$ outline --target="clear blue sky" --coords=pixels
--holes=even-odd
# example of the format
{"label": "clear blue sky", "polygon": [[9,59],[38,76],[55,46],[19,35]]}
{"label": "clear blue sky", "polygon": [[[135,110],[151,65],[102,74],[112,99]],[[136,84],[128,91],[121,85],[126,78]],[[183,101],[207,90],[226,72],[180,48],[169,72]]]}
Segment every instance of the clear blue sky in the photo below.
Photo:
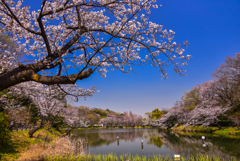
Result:
{"label": "clear blue sky", "polygon": [[150,17],[151,21],[165,26],[166,28],[171,29],[176,32],[174,40],[178,43],[188,40],[190,44],[186,49],[185,54],[189,54],[193,56],[189,61],[187,66],[183,68],[187,70],[187,76],[181,77],[173,71],[172,67],[168,67],[168,73],[169,79],[162,80],[157,68],[149,66],[137,66],[133,69],[139,74],[130,73],[126,74],[119,72],[109,72],[106,78],[102,78],[96,73],[86,80],[80,81],[77,84],[81,87],[97,86],[97,89],[101,91],[86,101],[82,99],[74,105],[82,105],[92,107],[96,107],[104,109],[110,109],[118,112],[131,111],[138,114],[145,115],[143,114],[156,108],[169,108],[174,104],[176,100],[180,100],[183,90],[188,91],[197,84],[203,83],[212,79],[211,74],[228,55],[233,56],[235,53],[240,52],[240,0],[163,0],[156,2],[163,6],[153,10]]}
{"label": "clear blue sky", "polygon": [[[181,77],[173,71],[173,66],[168,67],[168,79],[162,81],[158,68],[150,66],[135,66],[134,69],[138,74],[131,73],[127,74],[115,71],[107,73],[107,78],[102,78],[97,72],[87,79],[76,82],[81,88],[88,88],[91,86],[96,86],[100,93],[96,93],[93,97],[89,97],[87,101],[80,99],[75,105],[81,105],[113,110],[118,112],[131,111],[138,114],[144,115],[145,112],[149,112],[156,108],[169,108],[174,104],[176,100],[180,100],[183,90],[188,91],[197,84],[203,83],[212,79],[211,74],[228,55],[233,56],[235,53],[240,52],[240,0],[158,0],[157,3],[163,6],[152,10],[150,20],[176,32],[174,40],[177,44],[187,40],[191,43],[186,49],[185,53],[193,56],[184,68],[187,72],[187,76]],[[30,4],[34,1],[27,0],[25,4]]]}

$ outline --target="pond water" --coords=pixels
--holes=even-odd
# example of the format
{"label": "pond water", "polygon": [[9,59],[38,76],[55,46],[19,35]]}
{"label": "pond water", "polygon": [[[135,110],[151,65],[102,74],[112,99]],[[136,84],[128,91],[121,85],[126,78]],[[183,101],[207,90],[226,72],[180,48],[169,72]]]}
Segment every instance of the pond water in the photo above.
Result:
{"label": "pond water", "polygon": [[[146,156],[154,154],[168,155],[173,156],[174,154],[178,154],[186,157],[190,155],[198,155],[205,154],[209,156],[216,155],[227,160],[233,157],[240,161],[240,139],[225,138],[221,137],[214,136],[210,134],[199,134],[190,135],[189,133],[180,134],[169,131],[164,131],[160,129],[155,128],[147,129],[140,129],[129,128],[125,129],[89,129],[75,130],[73,133],[75,138],[83,138],[87,139],[88,145],[84,153],[91,154],[103,154],[114,153],[120,155],[130,153],[133,155],[140,155],[138,156],[146,155]],[[203,143],[202,136],[202,135],[206,136]],[[203,146],[204,143],[207,146]]]}

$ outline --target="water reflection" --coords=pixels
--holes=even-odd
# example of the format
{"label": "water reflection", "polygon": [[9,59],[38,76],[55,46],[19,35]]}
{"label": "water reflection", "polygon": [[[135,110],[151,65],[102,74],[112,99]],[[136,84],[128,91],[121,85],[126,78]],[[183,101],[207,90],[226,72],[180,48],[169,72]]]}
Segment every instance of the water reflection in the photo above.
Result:
{"label": "water reflection", "polygon": [[183,134],[185,135],[175,133],[168,131],[163,131],[159,129],[88,129],[86,130],[78,130],[74,131],[75,137],[87,138],[89,146],[88,150],[92,154],[99,154],[115,153],[119,155],[126,153],[130,153],[134,155],[148,155],[155,154],[170,155],[179,154],[182,156],[196,155],[205,154],[209,156],[214,155],[218,155],[222,158],[228,160],[232,157],[240,158],[240,139],[236,139],[216,137],[210,135],[206,135],[203,142],[202,135],[196,136],[197,135]]}

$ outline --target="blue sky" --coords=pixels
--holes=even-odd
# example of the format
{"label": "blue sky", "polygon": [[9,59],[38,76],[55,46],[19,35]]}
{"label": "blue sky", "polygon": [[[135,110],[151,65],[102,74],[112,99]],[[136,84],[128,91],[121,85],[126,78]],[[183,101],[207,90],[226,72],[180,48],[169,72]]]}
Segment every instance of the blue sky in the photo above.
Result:
{"label": "blue sky", "polygon": [[106,109],[110,109],[118,112],[131,111],[134,113],[144,115],[145,112],[151,111],[156,108],[169,108],[174,104],[176,100],[180,100],[184,90],[188,91],[197,84],[203,83],[212,79],[211,74],[228,55],[233,56],[235,53],[240,52],[240,0],[200,0],[196,1],[190,0],[158,0],[157,3],[163,6],[153,10],[150,17],[151,21],[165,26],[166,28],[171,29],[176,32],[174,40],[178,43],[188,40],[190,44],[186,49],[185,54],[189,54],[193,56],[189,61],[187,66],[183,68],[187,70],[187,76],[182,77],[175,73],[171,65],[168,69],[168,79],[162,81],[158,68],[150,66],[135,66],[134,69],[137,75],[133,73],[127,74],[119,72],[109,72],[106,78],[102,78],[96,73],[87,79],[78,82],[77,84],[81,87],[87,88],[91,86],[96,86],[100,93],[96,93],[93,97],[89,97],[87,101],[81,99],[74,105],[81,105]]}
{"label": "blue sky", "polygon": [[[156,67],[149,66],[135,66],[134,69],[137,74],[132,73],[126,74],[116,71],[107,73],[107,78],[102,78],[97,72],[87,79],[76,82],[81,88],[88,88],[91,86],[96,86],[100,93],[96,93],[93,97],[89,97],[87,101],[79,98],[79,102],[72,104],[113,110],[118,112],[131,111],[134,113],[144,115],[145,112],[149,112],[156,108],[169,108],[174,104],[176,100],[180,100],[184,90],[188,91],[197,84],[203,83],[212,79],[211,74],[224,60],[228,55],[232,56],[236,53],[240,51],[240,0],[158,0],[157,3],[163,5],[157,9],[153,9],[150,17],[150,21],[162,25],[167,29],[171,29],[176,32],[174,41],[181,44],[183,41],[188,40],[190,44],[185,50],[185,55],[189,54],[193,56],[188,62],[188,65],[182,69],[187,70],[187,76],[181,77],[175,73],[172,66],[168,67],[167,71],[169,79],[161,80],[161,74]],[[40,0],[36,3],[29,0],[25,0],[23,4],[30,5],[34,8],[41,4]]]}

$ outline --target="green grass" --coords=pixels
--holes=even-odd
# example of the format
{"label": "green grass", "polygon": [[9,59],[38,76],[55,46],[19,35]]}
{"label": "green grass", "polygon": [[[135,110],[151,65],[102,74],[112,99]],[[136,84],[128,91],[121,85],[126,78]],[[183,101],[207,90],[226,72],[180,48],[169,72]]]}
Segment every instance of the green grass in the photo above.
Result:
{"label": "green grass", "polygon": [[223,128],[214,132],[214,134],[225,137],[240,138],[240,129],[239,131],[237,127],[232,128],[234,127],[223,127]]}
{"label": "green grass", "polygon": [[218,130],[220,128],[216,127],[211,127],[197,126],[189,126],[185,128],[183,127],[185,126],[181,125],[179,126],[178,126],[174,128],[173,127],[173,131],[183,131],[198,132],[213,132]]}
{"label": "green grass", "polygon": [[212,133],[212,135],[217,136],[227,137],[232,138],[240,138],[240,129],[239,131],[237,127],[232,128],[234,127],[224,127],[221,129],[220,129],[217,127],[211,127],[195,126],[189,126],[186,128],[183,127],[183,125],[179,125],[181,126],[178,126],[172,129],[173,131],[177,131],[179,133],[185,133],[186,130],[188,134],[189,132],[194,133]]}
{"label": "green grass", "polygon": [[[142,156],[136,155],[134,156],[130,154],[125,154],[118,156],[115,154],[109,153],[111,154],[107,154],[89,155],[80,155],[74,156],[76,155],[60,156],[48,156],[44,157],[43,161],[69,161],[67,160],[76,161],[174,161],[174,157],[172,156],[156,155],[146,156]],[[213,156],[201,155],[197,155],[199,156],[181,157],[181,161],[225,161],[222,159],[218,156]],[[229,161],[236,161],[236,158],[233,158]]]}

